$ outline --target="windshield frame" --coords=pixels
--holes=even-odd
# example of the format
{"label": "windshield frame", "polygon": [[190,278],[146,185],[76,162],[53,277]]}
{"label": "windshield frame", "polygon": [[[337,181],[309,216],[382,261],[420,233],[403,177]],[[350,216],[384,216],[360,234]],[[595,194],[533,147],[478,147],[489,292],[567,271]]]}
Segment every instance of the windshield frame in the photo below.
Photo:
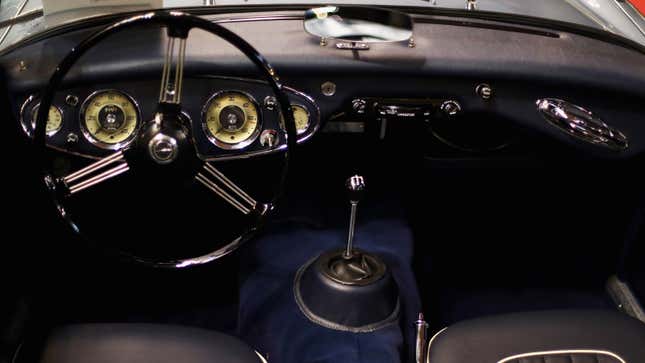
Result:
{"label": "windshield frame", "polygon": [[[482,10],[473,11],[465,9],[419,6],[403,6],[392,5],[378,7],[382,8],[391,9],[410,14],[415,20],[422,19],[424,23],[432,23],[434,18],[439,24],[449,19],[463,19],[455,22],[456,25],[469,26],[476,25],[471,21],[480,21],[498,23],[504,23],[516,26],[533,27],[556,31],[561,31],[584,36],[611,43],[645,54],[645,45],[620,35],[594,27],[564,21],[517,14],[486,11]],[[259,5],[255,4],[179,7],[131,11],[92,16],[61,24],[28,36],[0,50],[0,57],[10,53],[14,50],[57,35],[86,28],[109,24],[132,16],[159,10],[174,11],[180,11],[199,16],[207,16],[228,15],[233,20],[240,21],[245,20],[254,22],[253,18],[240,16],[232,17],[231,14],[259,13],[264,12],[290,12],[303,11],[299,18],[304,19],[304,11],[310,8],[326,4],[287,4]],[[218,18],[213,21],[227,22],[227,18]],[[264,16],[257,19],[263,20],[268,18]],[[466,18],[472,22],[464,21]]]}

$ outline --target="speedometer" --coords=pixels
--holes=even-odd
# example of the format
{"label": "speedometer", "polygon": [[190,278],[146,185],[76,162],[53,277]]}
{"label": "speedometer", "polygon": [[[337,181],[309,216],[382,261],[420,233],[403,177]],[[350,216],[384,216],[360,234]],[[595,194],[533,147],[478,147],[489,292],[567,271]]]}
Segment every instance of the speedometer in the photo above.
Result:
{"label": "speedometer", "polygon": [[81,128],[85,137],[92,143],[100,147],[108,149],[117,149],[129,143],[134,137],[139,124],[139,111],[132,98],[122,92],[114,90],[106,90],[93,93],[83,104],[81,111]]}
{"label": "speedometer", "polygon": [[260,131],[260,122],[257,104],[250,96],[238,91],[225,91],[213,95],[205,105],[203,113],[203,127],[210,140],[216,145],[225,149],[240,149],[252,143],[257,137]]}

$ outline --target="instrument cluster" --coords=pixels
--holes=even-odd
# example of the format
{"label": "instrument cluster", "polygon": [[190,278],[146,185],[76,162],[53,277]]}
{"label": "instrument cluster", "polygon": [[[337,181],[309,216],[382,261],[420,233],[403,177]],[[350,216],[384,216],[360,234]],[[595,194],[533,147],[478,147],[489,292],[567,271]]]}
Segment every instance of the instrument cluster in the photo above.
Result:
{"label": "instrument cluster", "polygon": [[[206,79],[195,79],[185,80],[185,88],[193,93],[182,101],[182,114],[192,131],[193,140],[199,155],[206,160],[238,158],[275,152],[286,148],[286,134],[280,108],[270,88],[266,83],[253,80],[213,77]],[[48,146],[58,150],[90,158],[101,158],[114,151],[126,147],[135,139],[142,124],[154,117],[158,98],[155,89],[158,82],[143,82],[139,81],[107,85],[99,90],[69,89],[57,95],[49,111],[46,129]],[[299,143],[308,140],[320,127],[320,111],[313,99],[302,92],[285,87],[291,102]],[[39,105],[38,95],[29,95],[20,108],[20,121],[22,130],[32,138]]]}

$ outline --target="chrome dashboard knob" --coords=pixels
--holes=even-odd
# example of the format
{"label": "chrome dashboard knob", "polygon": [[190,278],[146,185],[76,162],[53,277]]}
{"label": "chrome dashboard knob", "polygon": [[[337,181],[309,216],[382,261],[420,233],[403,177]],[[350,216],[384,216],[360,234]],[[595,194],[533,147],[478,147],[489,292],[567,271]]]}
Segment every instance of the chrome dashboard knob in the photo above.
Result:
{"label": "chrome dashboard knob", "polygon": [[457,101],[453,100],[448,100],[446,101],[445,101],[441,104],[440,109],[445,115],[450,116],[454,116],[461,112],[461,106]]}

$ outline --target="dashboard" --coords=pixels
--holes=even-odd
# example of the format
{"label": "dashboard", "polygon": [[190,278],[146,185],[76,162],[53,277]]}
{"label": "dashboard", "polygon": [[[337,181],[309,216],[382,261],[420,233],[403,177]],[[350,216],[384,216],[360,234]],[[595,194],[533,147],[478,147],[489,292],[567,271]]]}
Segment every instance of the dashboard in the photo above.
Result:
{"label": "dashboard", "polygon": [[[645,151],[645,126],[642,122],[645,82],[642,49],[601,39],[589,33],[565,27],[543,28],[527,21],[510,23],[481,18],[482,14],[414,14],[414,43],[373,44],[368,50],[354,51],[336,49],[303,32],[303,9],[264,10],[260,7],[247,7],[243,10],[217,9],[203,16],[230,29],[253,45],[276,69],[294,107],[299,133],[298,142],[305,142],[320,132],[365,134],[381,140],[401,130],[404,143],[426,144],[440,139],[461,150],[497,150],[510,143],[509,129],[497,127],[500,120],[522,131],[539,135],[576,150],[610,158],[630,158]],[[66,78],[50,112],[47,145],[62,151],[90,158],[100,158],[132,141],[142,120],[153,116],[157,100],[165,39],[162,30],[144,28],[114,36],[83,57]],[[254,67],[239,52],[209,34],[199,32],[189,35],[186,57],[186,77],[182,102],[200,156],[207,160],[246,157],[279,151],[285,144],[280,117],[271,99],[271,89],[259,79]],[[0,54],[0,62],[6,70],[12,110],[24,134],[30,134],[31,121],[38,110],[38,94],[59,62],[75,44],[117,18],[108,18],[93,26],[69,26],[29,40]],[[572,137],[543,118],[535,102],[544,99],[561,99],[591,112],[626,138],[628,147],[616,152]],[[428,126],[422,132],[406,127],[416,122]],[[480,91],[484,84],[490,95],[484,98]],[[457,112],[444,110],[446,104]]]}
{"label": "dashboard", "polygon": [[[284,125],[275,97],[267,84],[258,80],[224,77],[189,78],[184,81],[186,92],[193,94],[185,98],[181,115],[191,128],[193,140],[199,156],[205,160],[219,160],[267,154],[282,150],[286,144]],[[153,117],[157,103],[159,81],[151,80],[100,84],[93,88],[80,87],[67,89],[58,93],[49,111],[47,127],[47,145],[57,150],[88,158],[101,158],[130,144],[136,137],[145,118]],[[313,98],[293,88],[285,88],[292,105],[297,126],[298,142],[305,142],[320,128],[320,111]],[[40,106],[37,94],[26,96],[20,108],[20,126],[26,135],[32,138],[35,119]]]}

